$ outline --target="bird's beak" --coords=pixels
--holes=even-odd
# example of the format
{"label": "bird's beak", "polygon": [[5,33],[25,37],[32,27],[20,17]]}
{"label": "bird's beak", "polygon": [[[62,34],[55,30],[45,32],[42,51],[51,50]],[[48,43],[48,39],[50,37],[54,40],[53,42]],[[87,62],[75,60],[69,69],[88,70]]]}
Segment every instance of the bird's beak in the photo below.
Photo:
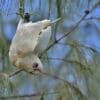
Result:
{"label": "bird's beak", "polygon": [[41,71],[41,69],[39,68],[34,68],[30,71],[28,72],[31,74],[32,74],[36,75],[40,73]]}
{"label": "bird's beak", "polygon": [[41,72],[41,69],[39,68],[33,68],[34,72]]}

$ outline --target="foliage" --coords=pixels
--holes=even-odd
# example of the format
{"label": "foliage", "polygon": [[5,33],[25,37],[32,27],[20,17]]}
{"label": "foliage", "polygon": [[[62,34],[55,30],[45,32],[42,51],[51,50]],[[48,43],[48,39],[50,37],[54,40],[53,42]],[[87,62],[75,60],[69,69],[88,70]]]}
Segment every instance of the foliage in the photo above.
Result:
{"label": "foliage", "polygon": [[[62,0],[0,0],[0,100],[6,99],[8,100],[8,98],[14,100],[32,100],[33,98],[36,100],[99,100],[100,98],[99,91],[100,93],[100,86],[99,88],[100,80],[99,73],[100,55],[99,51],[100,43],[99,45],[100,35],[100,27],[99,23],[100,21],[100,17],[97,16],[96,10],[100,9],[100,1],[98,0]],[[23,13],[27,11],[31,13],[31,20],[34,21],[40,20],[48,18],[48,19],[53,20],[60,17],[63,19],[52,26],[52,35],[51,40],[46,50],[41,54],[40,54],[44,67],[44,71],[38,75],[32,75],[28,73],[21,71],[20,71],[12,65],[9,61],[8,53],[10,42],[11,44],[11,38],[7,38],[7,33],[10,33],[10,35],[14,35],[15,29],[16,31],[18,21],[20,17],[23,17]],[[9,31],[6,26],[7,24],[12,26],[12,30]],[[98,37],[98,40],[97,40],[93,37]],[[21,12],[19,8],[23,8]]]}

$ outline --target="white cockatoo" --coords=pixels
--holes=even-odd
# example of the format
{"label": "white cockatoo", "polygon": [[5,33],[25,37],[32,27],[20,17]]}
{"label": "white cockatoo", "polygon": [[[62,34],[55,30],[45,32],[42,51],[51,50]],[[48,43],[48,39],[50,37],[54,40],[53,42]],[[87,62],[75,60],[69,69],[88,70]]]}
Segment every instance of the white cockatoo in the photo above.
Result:
{"label": "white cockatoo", "polygon": [[25,19],[24,17],[24,20],[21,19],[18,24],[18,25],[15,36],[13,37],[11,45],[9,51],[9,56],[11,63],[17,67],[25,70],[29,72],[41,71],[43,68],[42,62],[41,61],[38,56],[38,54],[42,52],[47,46],[49,42],[51,35],[51,21],[46,19],[46,20],[39,21],[34,23],[30,22],[28,22],[27,18]]}

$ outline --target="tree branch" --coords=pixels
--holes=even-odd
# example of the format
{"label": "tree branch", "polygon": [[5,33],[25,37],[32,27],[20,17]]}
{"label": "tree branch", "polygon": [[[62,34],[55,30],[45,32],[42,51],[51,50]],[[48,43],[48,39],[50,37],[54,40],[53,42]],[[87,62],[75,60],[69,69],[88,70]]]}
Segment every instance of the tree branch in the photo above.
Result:
{"label": "tree branch", "polygon": [[64,45],[68,45],[76,47],[74,46],[78,47],[76,46],[84,48],[89,49],[94,52],[99,52],[97,50],[90,46],[88,46],[83,44],[77,43],[75,40],[76,44],[75,45],[72,43],[65,43],[59,42],[58,44]]}
{"label": "tree branch", "polygon": [[55,60],[60,60],[64,62],[67,62],[76,64],[81,65],[83,69],[86,69],[87,68],[86,65],[85,65],[80,62],[76,60],[69,59],[57,58],[50,57],[46,58],[47,57],[42,57],[42,59],[46,59]]}
{"label": "tree branch", "polygon": [[10,74],[9,77],[10,78],[16,75],[22,71],[24,70],[22,69],[18,69],[18,70]]}
{"label": "tree branch", "polygon": [[76,29],[79,25],[86,17],[88,14],[85,14],[77,23],[72,29],[72,30],[69,31],[69,32],[65,34],[57,40],[55,41],[44,50],[40,55],[40,57],[53,46],[59,42],[59,41],[63,39]]}
{"label": "tree branch", "polygon": [[20,0],[19,4],[20,3],[19,13],[22,19],[24,15],[24,0]]}
{"label": "tree branch", "polygon": [[46,93],[42,92],[44,93],[40,92],[38,93],[26,94],[20,95],[8,96],[2,96],[1,95],[0,100],[8,99],[6,100],[11,99],[26,98],[27,97],[28,98],[36,96],[48,95],[53,94],[57,94],[59,92],[48,92]]}
{"label": "tree branch", "polygon": [[86,18],[85,20],[100,20],[100,17],[88,17],[90,18]]}
{"label": "tree branch", "polygon": [[80,94],[81,97],[86,98],[87,98],[80,90],[79,88],[78,88],[74,85],[66,80],[59,77],[60,76],[53,75],[49,73],[43,72],[41,72],[41,74],[51,77],[55,79],[57,79],[63,81],[65,84],[66,82],[66,86],[67,85],[71,88],[72,88],[79,94]]}

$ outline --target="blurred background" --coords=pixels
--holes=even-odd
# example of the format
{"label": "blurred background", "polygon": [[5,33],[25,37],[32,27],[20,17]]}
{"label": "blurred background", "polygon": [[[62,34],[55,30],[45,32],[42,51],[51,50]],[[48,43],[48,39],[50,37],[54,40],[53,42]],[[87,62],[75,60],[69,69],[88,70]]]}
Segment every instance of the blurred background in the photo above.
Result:
{"label": "blurred background", "polygon": [[[100,59],[100,5],[100,1],[98,0],[0,0],[0,97],[5,97],[9,96],[10,97],[5,99],[10,100],[100,100],[100,78],[99,74],[100,68],[99,69]],[[31,21],[34,22],[45,19],[55,20],[55,19],[60,17],[63,19],[62,20],[52,25],[52,35],[49,45],[54,44],[49,49],[48,48],[44,54],[43,52],[41,59],[43,63],[44,67],[44,72],[49,73],[49,75],[42,75],[40,74],[35,76],[25,72],[21,72],[16,75],[9,78],[8,75],[14,72],[18,69],[11,64],[8,57],[9,47],[11,43],[13,37],[16,32],[17,27],[19,20],[21,17],[17,14],[15,13],[18,13],[21,6],[24,10],[25,11],[22,13],[29,12],[31,15]],[[31,95],[29,94],[33,94],[36,93],[36,96]],[[12,96],[17,96],[14,98],[9,98]],[[58,43],[54,41],[59,40]]]}

